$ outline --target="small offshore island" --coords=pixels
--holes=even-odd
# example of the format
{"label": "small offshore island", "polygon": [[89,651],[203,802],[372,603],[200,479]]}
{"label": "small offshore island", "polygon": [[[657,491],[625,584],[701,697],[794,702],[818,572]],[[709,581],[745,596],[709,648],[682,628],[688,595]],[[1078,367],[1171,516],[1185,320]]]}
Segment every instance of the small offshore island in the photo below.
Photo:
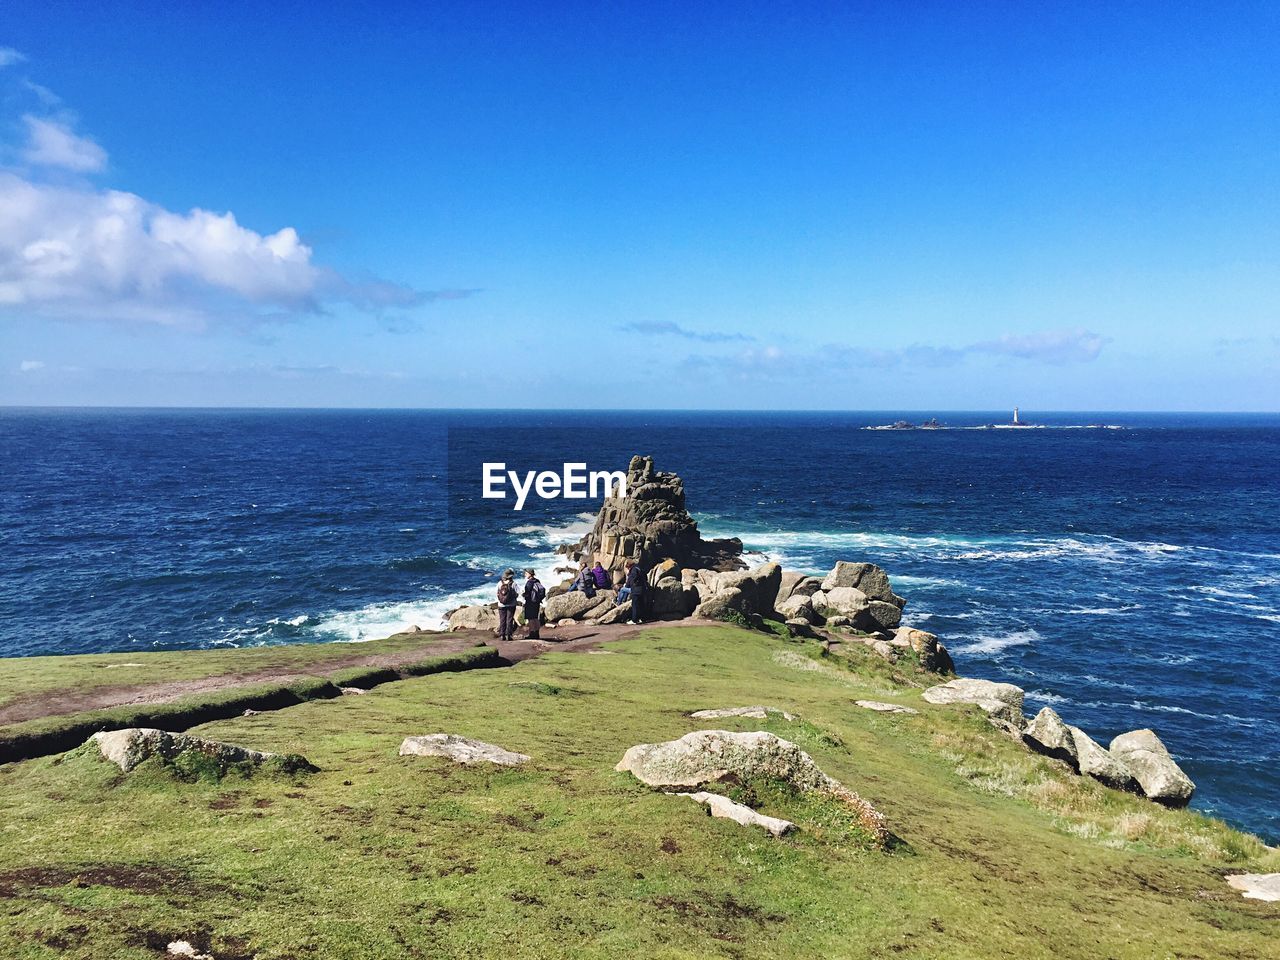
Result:
{"label": "small offshore island", "polygon": [[608,589],[593,597],[552,586],[542,640],[497,642],[491,604],[453,610],[447,631],[418,630],[367,643],[0,660],[0,782],[5,828],[0,844],[0,957],[158,958],[641,957],[1273,958],[1280,929],[1280,851],[1186,807],[1195,787],[1151,729],[1131,730],[1103,745],[1048,707],[1027,719],[1018,686],[965,677],[941,638],[901,623],[908,603],[877,564],[853,556],[819,577],[765,563],[748,569],[738,539],[704,540],[687,510],[682,480],[638,456],[628,467],[629,498],[605,500],[589,534],[560,550],[569,563],[596,559],[614,572],[629,558],[648,569],[655,622],[633,627]]}

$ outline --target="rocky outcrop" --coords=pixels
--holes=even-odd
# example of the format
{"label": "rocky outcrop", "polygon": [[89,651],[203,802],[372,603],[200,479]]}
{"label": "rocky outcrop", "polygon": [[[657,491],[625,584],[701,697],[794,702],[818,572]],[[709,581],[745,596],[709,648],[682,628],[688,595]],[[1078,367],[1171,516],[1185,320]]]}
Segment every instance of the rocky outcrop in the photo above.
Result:
{"label": "rocky outcrop", "polygon": [[849,587],[858,589],[870,600],[882,601],[896,606],[901,610],[905,605],[905,600],[893,593],[888,577],[885,571],[877,565],[869,563],[839,561],[821,583],[821,588],[825,593],[837,588]]}
{"label": "rocky outcrop", "polygon": [[1071,730],[1051,707],[1044,707],[1027,726],[1023,733],[1023,740],[1030,747],[1037,752],[1065,762],[1074,769],[1078,768],[1077,750]]}
{"label": "rocky outcrop", "polygon": [[654,618],[663,620],[680,619],[690,616],[699,603],[699,592],[697,588],[673,577],[667,577],[660,580],[651,588],[648,613]]}
{"label": "rocky outcrop", "polygon": [[921,694],[926,701],[935,704],[947,704],[962,703],[974,704],[987,713],[990,719],[1003,729],[1020,736],[1025,722],[1023,711],[1024,691],[1015,685],[971,678],[958,678],[943,684],[929,688]]}
{"label": "rocky outcrop", "polygon": [[1141,788],[1128,765],[1115,757],[1080,728],[1069,726],[1076,755],[1078,771],[1083,775],[1087,775],[1112,788],[1141,794]]}
{"label": "rocky outcrop", "polygon": [[157,756],[167,762],[189,766],[196,772],[206,770],[221,775],[233,768],[254,768],[269,764],[285,772],[314,772],[318,769],[299,755],[262,752],[237,745],[150,728],[127,728],[93,734],[88,742],[96,747],[103,758],[117,765],[121,771],[128,773],[147,760]]}
{"label": "rocky outcrop", "polygon": [[1145,728],[1120,735],[1112,740],[1109,749],[1111,755],[1129,767],[1147,797],[1165,805],[1179,807],[1188,805],[1196,786],[1177,764],[1154,732]]}
{"label": "rocky outcrop", "polygon": [[686,508],[683,482],[676,474],[655,471],[652,457],[634,456],[627,469],[627,496],[606,498],[590,533],[579,542],[562,550],[574,559],[598,561],[611,571],[621,571],[627,558],[636,560],[647,570],[667,559],[680,567],[731,570],[745,566],[741,560],[742,544],[737,538],[704,541]]}
{"label": "rocky outcrop", "polygon": [[809,623],[816,623],[819,619],[808,596],[792,594],[784,599],[778,601],[775,606],[778,616],[785,620],[801,619]]}
{"label": "rocky outcrop", "polygon": [[731,614],[736,613],[741,614],[746,606],[745,595],[740,589],[733,588],[709,596],[696,607],[693,613],[694,618],[713,620],[724,620],[729,618]]}
{"label": "rocky outcrop", "polygon": [[615,769],[631,773],[644,784],[657,788],[694,788],[705,784],[728,781],[739,783],[767,780],[782,781],[803,792],[821,792],[837,798],[854,812],[861,824],[880,845],[888,840],[888,832],[884,819],[870,804],[819,769],[810,756],[793,743],[766,732],[735,733],[721,730],[705,730],[692,732],[677,740],[660,743],[636,745],[627,750]]}
{"label": "rocky outcrop", "polygon": [[528,755],[515,753],[495,745],[451,734],[437,733],[428,735],[406,737],[399,748],[399,756],[441,756],[462,764],[489,763],[504,766],[514,766],[522,764],[531,759]]}
{"label": "rocky outcrop", "polygon": [[722,795],[705,792],[681,793],[678,796],[687,797],[707,806],[712,817],[729,819],[744,826],[753,826],[760,827],[776,837],[782,836],[796,829],[796,825],[790,821],[761,814],[744,805],[737,803]]}

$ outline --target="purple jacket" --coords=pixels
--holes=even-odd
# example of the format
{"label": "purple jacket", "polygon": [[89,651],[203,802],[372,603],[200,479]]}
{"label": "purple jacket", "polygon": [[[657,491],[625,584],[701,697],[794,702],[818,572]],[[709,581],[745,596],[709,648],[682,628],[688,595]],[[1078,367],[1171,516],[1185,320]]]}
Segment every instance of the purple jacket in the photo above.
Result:
{"label": "purple jacket", "polygon": [[591,572],[593,576],[597,587],[603,589],[610,586],[609,576],[607,571],[598,563]]}

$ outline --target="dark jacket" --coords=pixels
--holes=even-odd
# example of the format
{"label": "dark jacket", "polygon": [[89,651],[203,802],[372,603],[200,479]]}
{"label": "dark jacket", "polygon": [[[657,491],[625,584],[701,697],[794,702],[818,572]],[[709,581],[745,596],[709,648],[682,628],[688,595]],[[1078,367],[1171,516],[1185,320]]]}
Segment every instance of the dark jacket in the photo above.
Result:
{"label": "dark jacket", "polygon": [[[526,580],[522,593],[522,597],[526,608],[539,606],[542,600],[536,597],[535,590],[535,585],[539,588],[543,587],[541,583],[536,577]],[[540,590],[537,592],[544,592]]]}
{"label": "dark jacket", "polygon": [[647,589],[647,580],[646,575],[638,563],[628,571],[624,585],[631,589],[633,595],[643,594]]}

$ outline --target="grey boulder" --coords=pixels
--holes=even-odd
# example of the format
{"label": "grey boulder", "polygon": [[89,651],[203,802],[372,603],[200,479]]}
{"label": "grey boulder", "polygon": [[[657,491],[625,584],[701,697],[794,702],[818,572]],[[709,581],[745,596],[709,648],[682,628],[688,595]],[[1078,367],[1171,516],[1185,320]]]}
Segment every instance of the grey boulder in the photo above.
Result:
{"label": "grey boulder", "polygon": [[979,706],[996,724],[1020,735],[1025,722],[1023,711],[1024,690],[1014,685],[973,678],[958,678],[943,684],[929,688],[921,694],[926,701],[935,704],[969,703]]}
{"label": "grey boulder", "polygon": [[1122,734],[1111,741],[1109,753],[1129,766],[1147,798],[1169,806],[1178,807],[1188,805],[1196,786],[1177,764],[1154,732],[1146,728]]}
{"label": "grey boulder", "polygon": [[1071,730],[1051,707],[1044,707],[1027,726],[1022,735],[1025,743],[1034,751],[1065,762],[1074,769],[1078,768],[1077,750]]}
{"label": "grey boulder", "polygon": [[1076,753],[1078,769],[1081,774],[1089,776],[1112,788],[1141,794],[1141,788],[1128,765],[1114,756],[1078,727],[1068,726]]}
{"label": "grey boulder", "polygon": [[775,837],[782,836],[796,829],[796,825],[790,821],[761,814],[744,805],[737,803],[722,795],[705,792],[679,793],[680,796],[689,798],[708,807],[711,817],[729,819],[741,825],[761,827]]}
{"label": "grey boulder", "polygon": [[127,728],[119,730],[95,733],[87,741],[96,746],[103,758],[115,764],[124,772],[130,772],[147,759],[158,757],[171,761],[188,752],[200,754],[223,772],[233,765],[248,764],[256,767],[271,761],[278,761],[288,769],[313,771],[317,769],[304,758],[294,754],[284,755],[253,750],[237,745],[174,733],[153,728]]}

